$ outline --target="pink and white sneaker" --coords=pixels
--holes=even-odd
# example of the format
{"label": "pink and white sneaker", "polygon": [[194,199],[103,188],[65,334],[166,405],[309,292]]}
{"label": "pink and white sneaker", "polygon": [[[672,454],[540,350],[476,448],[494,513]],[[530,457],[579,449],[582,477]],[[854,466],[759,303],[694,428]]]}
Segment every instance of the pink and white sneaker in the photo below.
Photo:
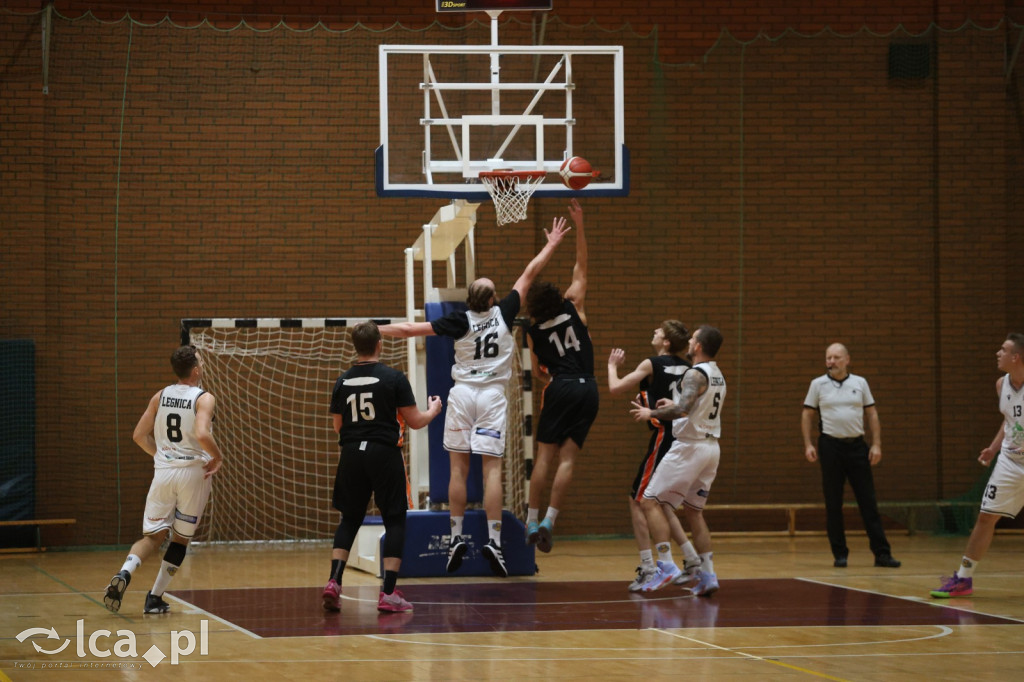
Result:
{"label": "pink and white sneaker", "polygon": [[326,585],[322,593],[322,602],[324,610],[335,612],[340,611],[340,585],[332,578]]}
{"label": "pink and white sneaker", "polygon": [[381,591],[379,596],[378,607],[378,611],[393,613],[405,612],[413,610],[413,605],[405,599],[403,594],[397,588],[393,593],[389,595]]}

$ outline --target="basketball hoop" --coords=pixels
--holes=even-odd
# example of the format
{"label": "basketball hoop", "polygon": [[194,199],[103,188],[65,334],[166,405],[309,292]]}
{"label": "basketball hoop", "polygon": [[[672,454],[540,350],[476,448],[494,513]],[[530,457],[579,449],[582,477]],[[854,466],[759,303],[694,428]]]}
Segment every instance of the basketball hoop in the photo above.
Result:
{"label": "basketball hoop", "polygon": [[526,209],[531,196],[546,176],[546,172],[541,170],[517,171],[506,169],[490,171],[481,171],[479,177],[493,200],[496,208],[496,217],[498,225],[521,221],[527,217]]}

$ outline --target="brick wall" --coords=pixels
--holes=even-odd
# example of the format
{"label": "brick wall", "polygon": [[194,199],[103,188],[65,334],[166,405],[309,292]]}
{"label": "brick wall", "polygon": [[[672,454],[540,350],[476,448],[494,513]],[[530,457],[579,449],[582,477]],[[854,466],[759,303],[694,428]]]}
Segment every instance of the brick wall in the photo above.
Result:
{"label": "brick wall", "polygon": [[[628,46],[627,140],[633,156],[631,197],[586,201],[591,253],[588,311],[601,382],[609,348],[622,346],[630,366],[644,358],[651,329],[665,316],[720,326],[726,338],[719,360],[729,382],[722,460],[714,502],[817,501],[818,471],[803,460],[798,418],[808,381],[823,371],[824,348],[833,339],[848,343],[853,371],[869,378],[882,420],[885,458],[876,475],[881,499],[925,499],[962,494],[982,473],[973,459],[997,428],[994,354],[1006,332],[1022,325],[1011,254],[1022,234],[1021,64],[1006,78],[1005,61],[1017,33],[997,23],[1007,15],[1021,21],[1021,3],[945,3],[921,2],[896,14],[887,3],[864,4],[855,14],[820,1],[779,13],[755,10],[759,3],[722,2],[709,9],[652,3],[624,17],[620,3],[561,0],[548,18],[549,43],[609,30],[603,41]],[[358,19],[369,26],[427,27],[435,18],[430,1],[375,3],[374,16],[338,16],[329,4],[168,2],[179,25],[207,16],[220,28],[246,21],[271,26],[284,13],[292,26],[329,25],[311,31],[181,28],[133,11],[143,23],[105,23],[124,14],[106,8],[80,18],[89,2],[58,3],[49,60],[49,95],[43,95],[39,4],[6,0],[0,8],[0,212],[3,216],[3,335],[37,341],[39,514],[78,517],[76,529],[46,531],[50,544],[111,544],[134,540],[152,467],[130,436],[149,395],[166,381],[179,318],[201,316],[402,315],[404,308],[403,250],[438,202],[375,197],[371,151],[377,142],[376,42],[444,41],[449,29],[337,32]],[[582,457],[561,527],[565,533],[628,533],[625,496],[647,434],[627,417],[628,401],[602,394],[602,410]],[[507,288],[530,257],[564,200],[534,199],[527,224],[495,230],[491,206],[481,208],[477,270]],[[932,76],[922,80],[888,79],[887,51],[892,41],[929,43],[934,53]],[[464,28],[467,42],[487,42],[487,23],[452,14],[443,23]],[[547,269],[553,280],[568,283],[573,254],[566,248]],[[899,25],[916,34],[935,20],[946,30],[919,36],[891,32]]]}

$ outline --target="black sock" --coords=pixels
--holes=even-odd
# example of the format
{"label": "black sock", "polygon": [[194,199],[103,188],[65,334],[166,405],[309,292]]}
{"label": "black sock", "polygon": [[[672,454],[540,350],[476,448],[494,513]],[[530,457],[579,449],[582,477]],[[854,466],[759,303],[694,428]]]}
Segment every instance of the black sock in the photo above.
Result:
{"label": "black sock", "polygon": [[398,575],[398,571],[393,571],[385,570],[383,586],[383,592],[389,595],[393,593],[396,586]]}
{"label": "black sock", "polygon": [[330,579],[334,580],[340,584],[341,582],[341,577],[346,565],[346,562],[338,559],[331,559],[331,572]]}

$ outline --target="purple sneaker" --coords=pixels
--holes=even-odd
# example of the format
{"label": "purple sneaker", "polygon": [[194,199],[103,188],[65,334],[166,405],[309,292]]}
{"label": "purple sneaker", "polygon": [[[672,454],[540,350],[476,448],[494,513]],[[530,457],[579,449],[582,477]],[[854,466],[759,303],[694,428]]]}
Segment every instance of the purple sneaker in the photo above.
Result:
{"label": "purple sneaker", "polygon": [[961,578],[955,573],[951,577],[945,578],[943,583],[939,589],[930,591],[930,596],[934,598],[947,598],[963,596],[968,596],[973,593],[972,582],[972,578]]}

